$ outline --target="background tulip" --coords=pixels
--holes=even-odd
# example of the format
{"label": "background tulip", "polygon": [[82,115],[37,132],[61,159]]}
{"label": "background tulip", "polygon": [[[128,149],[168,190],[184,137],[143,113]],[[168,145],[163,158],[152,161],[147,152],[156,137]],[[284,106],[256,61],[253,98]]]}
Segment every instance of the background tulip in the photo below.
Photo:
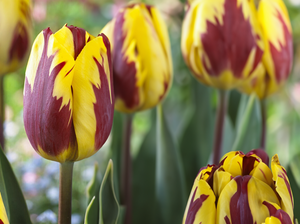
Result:
{"label": "background tulip", "polygon": [[172,79],[172,65],[170,45],[166,26],[159,12],[155,7],[143,4],[131,4],[119,11],[113,20],[106,25],[102,32],[106,34],[112,43],[113,70],[114,78],[114,88],[116,100],[115,105],[116,110],[129,113],[147,109],[156,106],[166,95],[171,85]]}
{"label": "background tulip", "polygon": [[263,42],[261,36],[261,31],[256,16],[255,6],[253,1],[241,0],[227,0],[223,1],[217,0],[197,0],[189,2],[185,16],[183,21],[182,30],[181,49],[186,63],[198,80],[207,85],[222,89],[230,89],[238,86],[250,78],[255,77],[263,68],[261,60],[263,52]]}
{"label": "background tulip", "polygon": [[31,36],[31,31],[32,27],[31,22],[31,7],[30,0],[1,0],[0,3],[0,53],[0,75],[3,75],[7,73],[15,70],[20,67],[25,60],[29,49]]}
{"label": "background tulip", "polygon": [[293,45],[292,30],[287,10],[282,0],[277,0],[273,1],[269,0],[261,0],[259,3],[257,16],[262,29],[264,44],[265,48],[262,60],[266,71],[261,72],[258,76],[247,83],[240,90],[247,93],[255,92],[258,97],[262,99],[277,91],[282,85],[288,77],[291,71],[293,60]]}
{"label": "background tulip", "polygon": [[[277,155],[273,156],[271,164],[272,172],[265,162],[266,155],[264,151],[260,150],[256,150],[245,155],[241,152],[235,151],[227,153],[218,165],[213,165],[202,168],[196,178],[188,201],[183,220],[183,224],[202,223],[252,223],[262,223],[264,222],[269,223],[270,219],[279,218],[282,223],[293,223],[294,218],[293,211],[294,201],[288,178],[285,170],[280,164]],[[263,155],[264,161],[257,155]]]}
{"label": "background tulip", "polygon": [[24,91],[24,123],[26,132],[33,147],[39,154],[48,159],[60,162],[81,160],[94,154],[104,144],[111,130],[113,115],[114,98],[111,73],[111,67],[110,44],[106,36],[102,34],[97,37],[94,37],[81,28],[66,25],[54,34],[49,28],[44,30],[39,34],[34,42],[26,70],[26,77]]}

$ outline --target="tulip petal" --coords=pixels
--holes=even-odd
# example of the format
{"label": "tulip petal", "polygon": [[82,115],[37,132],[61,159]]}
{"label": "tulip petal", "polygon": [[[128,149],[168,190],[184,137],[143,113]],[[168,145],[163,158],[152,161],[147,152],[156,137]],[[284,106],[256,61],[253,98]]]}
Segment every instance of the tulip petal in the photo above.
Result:
{"label": "tulip petal", "polygon": [[260,97],[265,97],[271,94],[276,91],[287,78],[290,73],[292,67],[293,55],[293,43],[291,25],[289,19],[288,13],[283,1],[279,0],[261,0],[259,3],[258,13],[258,17],[262,27],[265,44],[265,52],[263,56],[263,61],[267,71],[267,73],[264,78],[261,82],[267,82],[267,84],[264,95]]}
{"label": "tulip petal", "polygon": [[110,47],[108,39],[105,35],[101,35],[88,42],[76,59],[76,63],[74,69],[74,76],[72,85],[73,89],[73,122],[78,144],[78,160],[91,156],[104,144],[110,132],[113,118],[114,98],[112,84],[112,80],[110,54]]}
{"label": "tulip petal", "polygon": [[9,224],[9,223],[6,211],[4,205],[3,200],[0,192],[0,224]]}
{"label": "tulip petal", "polygon": [[233,177],[232,176],[230,173],[224,171],[223,168],[219,168],[214,174],[213,189],[215,193],[216,197],[220,197],[219,196],[223,190],[226,185],[230,182]]}
{"label": "tulip petal", "polygon": [[269,203],[265,201],[263,204],[269,209],[269,215],[272,216],[266,219],[266,223],[270,222],[272,219],[270,218],[274,217],[274,219],[275,223],[288,224],[292,224],[291,218],[290,217],[287,213],[280,209],[281,208],[277,205],[272,203]]}
{"label": "tulip petal", "polygon": [[[170,60],[166,56],[169,52],[169,46],[162,47],[161,40],[165,41],[166,37],[162,38],[167,32],[166,30],[162,31],[165,27],[161,26],[156,30],[158,17],[156,12],[151,10],[154,14],[152,15],[144,4],[137,4],[135,5],[130,5],[117,15],[115,20],[113,42],[114,42],[113,55],[114,67],[114,86],[116,98],[116,109],[126,112],[130,112],[147,109],[156,105],[166,93],[169,88],[170,79],[172,71],[170,71]],[[152,22],[154,18],[155,23]]]}
{"label": "tulip petal", "polygon": [[40,33],[34,42],[26,71],[26,77],[24,91],[24,123],[26,132],[31,143],[34,149],[44,157],[48,159],[63,162],[76,156],[76,150],[69,152],[65,151],[70,147],[77,144],[72,123],[72,94],[71,85],[73,74],[74,59],[70,56],[55,38],[49,28]]}
{"label": "tulip petal", "polygon": [[202,180],[199,180],[196,187],[191,193],[190,197],[189,202],[187,205],[183,221],[184,224],[196,224],[200,223],[205,224],[214,223],[215,221],[216,208],[215,203],[216,198],[211,188],[206,181]]}
{"label": "tulip petal", "polygon": [[281,199],[281,204],[282,210],[286,212],[291,218],[292,220],[294,219],[293,214],[294,205],[294,201],[291,188],[290,185],[286,171],[280,164],[279,159],[277,154],[275,155],[274,155],[272,159],[271,166],[273,174],[273,179],[275,183],[276,190],[279,195]]}

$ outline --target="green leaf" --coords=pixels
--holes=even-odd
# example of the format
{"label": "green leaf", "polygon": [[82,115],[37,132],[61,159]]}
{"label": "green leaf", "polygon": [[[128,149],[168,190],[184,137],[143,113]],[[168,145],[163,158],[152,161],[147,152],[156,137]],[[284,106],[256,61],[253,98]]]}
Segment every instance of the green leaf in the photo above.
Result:
{"label": "green leaf", "polygon": [[156,211],[157,219],[155,223],[173,223],[171,224],[181,223],[184,211],[187,198],[186,199],[183,171],[181,162],[177,146],[174,141],[169,130],[165,120],[161,105],[157,105],[157,138],[156,171],[156,204],[157,202]]}
{"label": "green leaf", "polygon": [[254,96],[242,95],[240,102],[237,120],[236,125],[237,123],[236,135],[233,150],[245,152],[246,153],[253,149],[260,147],[261,133],[261,122],[260,101]]}
{"label": "green leaf", "polygon": [[294,177],[295,177],[292,173],[290,167],[288,167],[287,172],[287,173],[289,180],[293,195],[294,199],[294,213],[295,219],[300,219],[300,212],[299,214],[300,208],[300,187],[298,186]]}
{"label": "green leaf", "polygon": [[290,164],[291,171],[295,180],[295,181],[300,189],[300,154],[299,154],[295,156],[294,157],[291,161]]}
{"label": "green leaf", "polygon": [[194,80],[191,86],[191,91],[192,105],[191,105],[194,109],[192,114],[180,140],[180,151],[182,160],[184,165],[184,169],[187,189],[189,195],[190,190],[192,187],[194,180],[198,173],[200,168],[208,164],[209,157],[212,151],[213,135],[214,114],[212,108],[212,89],[199,83]]}
{"label": "green leaf", "polygon": [[86,211],[85,220],[84,224],[97,224],[99,219],[99,199],[100,181],[97,174],[98,172],[98,163],[95,163],[94,168],[94,173],[93,177],[89,183],[88,182],[87,191],[87,195],[88,203],[89,203]]}
{"label": "green leaf", "polygon": [[26,224],[31,222],[26,203],[20,187],[12,169],[12,168],[3,151],[0,146],[0,190],[6,210],[9,222],[13,224],[18,223]]}
{"label": "green leaf", "polygon": [[[132,213],[133,219],[133,224],[141,224],[139,223],[147,224],[151,224],[155,223],[154,217],[155,207],[155,172],[156,150],[155,152],[156,144],[156,127],[155,122],[152,122],[152,125],[145,137],[137,155],[133,161],[132,168],[133,166],[132,173],[133,176],[132,181],[132,192],[134,192],[132,195],[132,209],[134,212]],[[155,116],[151,116],[152,121],[155,121]]]}
{"label": "green leaf", "polygon": [[99,215],[100,213],[99,222],[101,224],[113,224],[117,223],[120,207],[119,209],[119,204],[116,197],[114,189],[113,176],[113,164],[112,160],[110,160],[107,167],[106,171],[101,184],[99,195]]}

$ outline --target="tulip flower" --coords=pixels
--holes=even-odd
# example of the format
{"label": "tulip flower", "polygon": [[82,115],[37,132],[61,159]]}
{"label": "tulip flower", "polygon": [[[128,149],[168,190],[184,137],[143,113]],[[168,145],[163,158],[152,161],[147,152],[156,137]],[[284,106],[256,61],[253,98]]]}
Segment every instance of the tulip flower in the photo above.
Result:
{"label": "tulip flower", "polygon": [[256,77],[242,86],[241,91],[248,93],[255,92],[257,96],[261,99],[265,98],[278,90],[288,77],[291,71],[293,59],[293,47],[292,30],[287,10],[282,0],[260,0],[258,7],[257,16],[262,29],[264,44],[265,48],[262,60],[265,70]]}
{"label": "tulip flower", "polygon": [[0,192],[0,224],[9,224],[8,218],[6,212],[3,201],[3,200]]}
{"label": "tulip flower", "polygon": [[170,88],[172,80],[172,65],[170,45],[166,26],[159,12],[154,6],[142,4],[131,4],[121,9],[112,21],[107,24],[102,31],[107,35],[111,42],[112,46],[113,69],[115,98],[116,98],[115,109],[122,112],[130,113],[147,109],[155,106],[163,99]]}
{"label": "tulip flower", "polygon": [[26,76],[24,90],[24,123],[26,132],[31,143],[36,152],[45,158],[63,163],[67,161],[77,161],[93,155],[104,143],[109,135],[112,125],[114,105],[114,96],[112,83],[110,42],[104,34],[94,37],[81,28],[66,25],[57,32],[53,34],[50,28],[44,30],[39,34],[34,42],[26,70]]}
{"label": "tulip flower", "polygon": [[15,71],[17,69],[22,65],[26,58],[29,49],[30,43],[32,26],[31,23],[31,7],[30,0],[1,0],[0,3],[0,43],[0,75],[3,75],[9,72]]}
{"label": "tulip flower", "polygon": [[294,206],[293,195],[285,169],[281,166],[277,155],[273,156],[271,163],[271,170],[268,166],[268,157],[263,150],[253,150],[246,154],[238,151],[233,151],[226,154],[218,165],[209,165],[201,169],[195,180],[185,211],[183,220],[183,224],[229,223],[233,224],[242,223],[275,223],[274,220],[282,224],[292,224],[294,219],[293,210]]}
{"label": "tulip flower", "polygon": [[263,69],[261,58],[262,58],[264,47],[261,30],[257,19],[255,6],[253,0],[226,0],[222,1],[214,0],[196,0],[188,2],[187,10],[183,21],[181,47],[183,56],[186,63],[197,79],[204,84],[221,89],[225,90],[237,87],[246,81],[256,77]]}

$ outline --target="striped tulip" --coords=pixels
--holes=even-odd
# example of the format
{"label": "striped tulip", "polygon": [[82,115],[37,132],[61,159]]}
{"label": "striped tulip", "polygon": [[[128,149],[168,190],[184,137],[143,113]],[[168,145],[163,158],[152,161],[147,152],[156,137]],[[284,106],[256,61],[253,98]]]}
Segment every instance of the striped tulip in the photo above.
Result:
{"label": "striped tulip", "polygon": [[157,105],[166,95],[171,86],[172,78],[172,65],[170,45],[166,26],[159,12],[155,7],[142,4],[131,4],[121,9],[112,21],[107,24],[102,31],[108,36],[112,45],[114,88],[116,100],[115,105],[116,110],[127,113],[148,109]]}
{"label": "striped tulip", "polygon": [[275,220],[282,224],[292,224],[294,219],[293,211],[294,205],[293,197],[286,171],[280,164],[277,155],[273,156],[271,163],[271,169],[267,166],[269,159],[266,153],[262,150],[253,150],[245,155],[241,152],[235,151],[227,153],[218,165],[209,165],[201,169],[195,180],[185,211],[183,220],[183,224],[212,224],[216,223],[233,224],[275,223]]}
{"label": "striped tulip", "polygon": [[16,70],[22,65],[26,58],[29,48],[31,36],[32,27],[31,20],[31,7],[30,0],[0,0],[0,52],[0,76],[5,74]]}
{"label": "striped tulip", "polygon": [[42,31],[37,37],[33,44],[26,71],[26,76],[24,90],[24,123],[26,132],[33,147],[39,154],[45,158],[63,163],[66,161],[77,161],[93,155],[105,142],[111,130],[113,117],[114,98],[111,73],[111,62],[110,43],[106,36],[102,34],[94,37],[81,28],[66,25],[53,35],[49,27]]}
{"label": "striped tulip", "polygon": [[6,212],[3,201],[3,200],[0,192],[0,224],[9,224],[8,218]]}
{"label": "striped tulip", "polygon": [[234,88],[255,77],[264,69],[261,60],[263,54],[264,46],[260,27],[257,20],[256,11],[253,0],[195,0],[189,2],[187,6],[187,10],[183,21],[182,30],[181,49],[186,63],[198,80],[204,84],[224,90]]}
{"label": "striped tulip", "polygon": [[261,0],[259,3],[257,16],[262,28],[265,48],[262,60],[265,68],[265,71],[249,82],[242,86],[241,91],[248,93],[255,92],[260,99],[265,98],[278,90],[288,77],[291,71],[293,58],[293,46],[292,31],[287,9],[286,8],[282,0]]}

